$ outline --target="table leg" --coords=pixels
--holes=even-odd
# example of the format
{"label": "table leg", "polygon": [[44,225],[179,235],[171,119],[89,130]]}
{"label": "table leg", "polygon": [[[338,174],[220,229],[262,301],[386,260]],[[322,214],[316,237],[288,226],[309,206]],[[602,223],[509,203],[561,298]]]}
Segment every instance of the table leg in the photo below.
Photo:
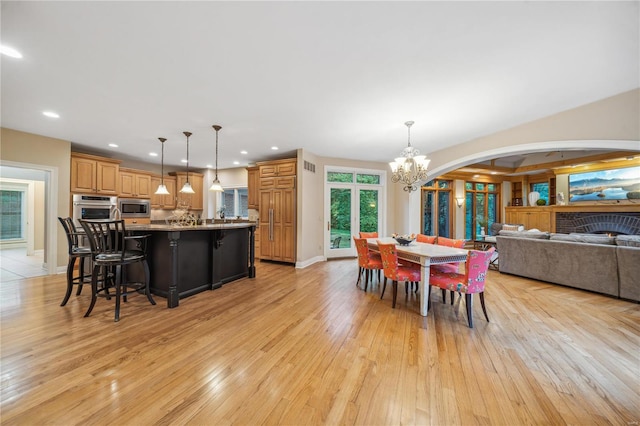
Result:
{"label": "table leg", "polygon": [[428,257],[422,264],[421,267],[420,302],[420,315],[427,316],[428,312],[428,289],[430,273],[430,261]]}

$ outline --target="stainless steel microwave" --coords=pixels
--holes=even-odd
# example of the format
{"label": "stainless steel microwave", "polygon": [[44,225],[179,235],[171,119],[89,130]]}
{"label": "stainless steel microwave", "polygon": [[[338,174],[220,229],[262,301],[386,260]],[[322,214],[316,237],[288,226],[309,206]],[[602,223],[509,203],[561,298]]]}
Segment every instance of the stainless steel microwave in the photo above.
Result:
{"label": "stainless steel microwave", "polygon": [[148,199],[118,198],[118,206],[122,218],[150,218],[151,211],[150,200]]}

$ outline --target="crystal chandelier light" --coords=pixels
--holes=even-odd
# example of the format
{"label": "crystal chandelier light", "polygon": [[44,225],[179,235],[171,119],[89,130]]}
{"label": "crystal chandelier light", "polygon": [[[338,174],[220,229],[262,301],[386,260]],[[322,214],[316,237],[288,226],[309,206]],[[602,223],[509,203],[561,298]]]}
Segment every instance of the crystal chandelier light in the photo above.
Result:
{"label": "crystal chandelier light", "polygon": [[169,193],[164,183],[164,173],[163,169],[164,157],[164,143],[166,140],[166,138],[158,138],[160,141],[162,145],[161,164],[161,183],[158,187],[155,193],[157,195],[169,195]]}
{"label": "crystal chandelier light", "polygon": [[195,192],[189,182],[189,137],[193,134],[190,132],[186,131],[182,133],[186,136],[187,140],[187,162],[186,181],[181,190],[179,191],[182,193],[194,194]]}
{"label": "crystal chandelier light", "polygon": [[430,160],[424,155],[420,155],[419,150],[411,146],[410,137],[410,129],[414,122],[408,121],[404,123],[408,129],[408,146],[401,153],[402,156],[389,163],[392,171],[392,183],[400,182],[405,185],[404,190],[410,192],[417,189],[416,182],[421,181],[426,181],[427,177],[427,171]]}
{"label": "crystal chandelier light", "polygon": [[216,133],[216,148],[215,177],[211,186],[208,191],[218,192],[222,192],[224,191],[218,179],[218,133],[222,126],[216,125],[211,126],[213,127]]}

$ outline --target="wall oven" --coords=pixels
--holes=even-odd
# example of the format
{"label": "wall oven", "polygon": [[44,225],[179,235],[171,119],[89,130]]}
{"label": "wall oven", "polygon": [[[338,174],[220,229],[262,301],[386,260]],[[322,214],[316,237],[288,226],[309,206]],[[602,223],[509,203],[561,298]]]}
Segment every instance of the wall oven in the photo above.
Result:
{"label": "wall oven", "polygon": [[150,199],[145,199],[121,198],[118,201],[118,205],[120,212],[122,218],[150,218],[151,212]]}
{"label": "wall oven", "polygon": [[82,219],[88,220],[99,219],[110,219],[117,207],[117,197],[113,196],[104,196],[90,195],[74,194],[72,198],[72,217],[76,225],[80,226],[79,220]]}

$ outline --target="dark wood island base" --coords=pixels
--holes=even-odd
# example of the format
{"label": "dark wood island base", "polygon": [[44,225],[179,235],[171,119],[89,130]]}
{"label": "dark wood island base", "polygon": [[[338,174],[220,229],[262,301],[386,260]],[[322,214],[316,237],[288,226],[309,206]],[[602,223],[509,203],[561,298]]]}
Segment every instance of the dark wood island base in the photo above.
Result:
{"label": "dark wood island base", "polygon": [[[203,291],[219,288],[224,284],[244,277],[255,278],[255,242],[254,238],[255,223],[230,223],[192,226],[188,227],[168,225],[134,225],[126,228],[134,234],[150,234],[147,250],[150,273],[150,286],[152,294],[167,298],[167,308],[179,307],[179,299],[193,295]],[[135,275],[139,272],[134,270],[130,272]]]}

